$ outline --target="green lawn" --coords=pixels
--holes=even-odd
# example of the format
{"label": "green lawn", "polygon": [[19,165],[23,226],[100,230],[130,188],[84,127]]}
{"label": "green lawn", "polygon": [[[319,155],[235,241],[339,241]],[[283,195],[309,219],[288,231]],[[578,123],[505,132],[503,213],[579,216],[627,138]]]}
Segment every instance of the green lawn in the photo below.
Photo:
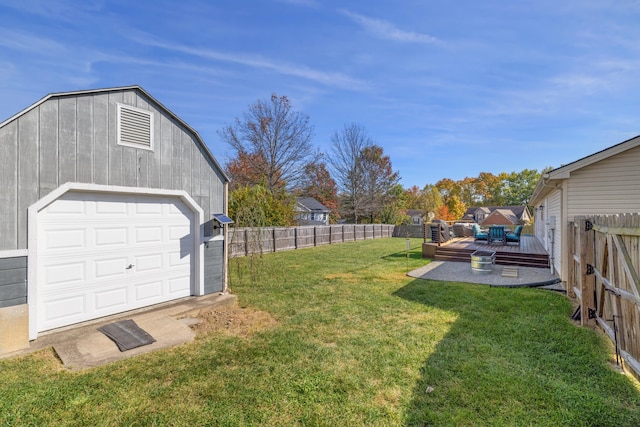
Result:
{"label": "green lawn", "polygon": [[[413,240],[410,254],[405,251],[405,239],[379,239],[231,260],[231,288],[247,316],[244,320],[256,319],[249,333],[237,334],[232,327],[200,336],[194,343],[81,372],[64,371],[50,349],[19,359],[0,360],[0,425],[83,425],[370,426],[468,426],[640,426],[640,393],[637,383],[609,368],[611,346],[599,333],[575,326],[570,320],[571,305],[563,295],[536,289],[501,289],[478,285],[417,280],[407,277],[405,272],[425,264],[420,257],[420,240]],[[238,316],[227,323],[243,321]]]}

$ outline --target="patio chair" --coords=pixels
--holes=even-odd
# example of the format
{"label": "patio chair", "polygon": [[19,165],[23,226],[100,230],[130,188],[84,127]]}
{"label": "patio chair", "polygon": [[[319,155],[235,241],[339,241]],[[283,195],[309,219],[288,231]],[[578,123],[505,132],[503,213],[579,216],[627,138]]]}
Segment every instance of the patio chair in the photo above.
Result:
{"label": "patio chair", "polygon": [[487,241],[488,237],[488,233],[482,231],[479,225],[474,223],[473,227],[474,237],[476,241],[481,240]]}
{"label": "patio chair", "polygon": [[523,227],[522,225],[518,225],[512,233],[507,233],[506,236],[506,243],[520,243],[521,232],[522,232]]}
{"label": "patio chair", "polygon": [[488,243],[491,244],[491,243],[506,244],[506,238],[505,226],[495,225],[497,226],[490,226],[488,234]]}

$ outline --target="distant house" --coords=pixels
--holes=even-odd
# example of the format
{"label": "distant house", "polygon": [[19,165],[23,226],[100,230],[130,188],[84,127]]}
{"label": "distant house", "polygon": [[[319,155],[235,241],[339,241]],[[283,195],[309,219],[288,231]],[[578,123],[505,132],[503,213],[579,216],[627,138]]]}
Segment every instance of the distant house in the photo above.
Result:
{"label": "distant house", "polygon": [[542,176],[532,194],[531,201],[535,214],[535,235],[543,244],[550,256],[552,267],[562,280],[566,280],[573,261],[569,254],[568,224],[578,216],[604,215],[640,212],[640,135],[550,171]]}
{"label": "distant house", "polygon": [[411,209],[406,211],[406,215],[410,217],[411,219],[411,224],[416,225],[422,225],[424,222],[425,211],[423,210]]}
{"label": "distant house", "polygon": [[465,213],[462,219],[464,221],[471,221],[483,225],[509,225],[526,224],[531,221],[531,216],[527,207],[525,206],[492,206],[490,207],[470,207]]}
{"label": "distant house", "polygon": [[297,212],[296,219],[299,225],[329,225],[329,218],[330,210],[314,198],[308,197],[300,197],[296,199],[296,205],[295,209]]}

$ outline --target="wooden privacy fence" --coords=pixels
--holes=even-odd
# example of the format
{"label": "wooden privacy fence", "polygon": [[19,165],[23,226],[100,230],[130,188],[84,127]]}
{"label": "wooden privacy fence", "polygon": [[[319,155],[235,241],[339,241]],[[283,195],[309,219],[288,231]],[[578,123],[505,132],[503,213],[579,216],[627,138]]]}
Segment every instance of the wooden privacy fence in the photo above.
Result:
{"label": "wooden privacy fence", "polygon": [[571,255],[567,287],[569,296],[576,297],[580,305],[579,312],[581,323],[585,325],[599,325],[614,343],[616,350],[616,357],[620,356],[637,377],[640,377],[640,275],[640,214],[621,214],[577,218],[569,224],[569,249]]}
{"label": "wooden privacy fence", "polygon": [[237,228],[229,228],[229,251],[231,257],[245,256],[251,254],[275,252],[331,244],[369,239],[392,237],[394,225],[378,224],[345,224],[343,225],[313,226],[285,227]]}

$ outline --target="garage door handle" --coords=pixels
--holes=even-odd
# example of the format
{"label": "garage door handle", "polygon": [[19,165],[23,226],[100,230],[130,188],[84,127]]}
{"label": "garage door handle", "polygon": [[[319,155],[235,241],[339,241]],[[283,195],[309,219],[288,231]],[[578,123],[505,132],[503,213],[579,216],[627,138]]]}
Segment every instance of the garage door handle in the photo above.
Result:
{"label": "garage door handle", "polygon": [[131,269],[135,266],[133,264],[129,264],[126,268],[127,269]]}

